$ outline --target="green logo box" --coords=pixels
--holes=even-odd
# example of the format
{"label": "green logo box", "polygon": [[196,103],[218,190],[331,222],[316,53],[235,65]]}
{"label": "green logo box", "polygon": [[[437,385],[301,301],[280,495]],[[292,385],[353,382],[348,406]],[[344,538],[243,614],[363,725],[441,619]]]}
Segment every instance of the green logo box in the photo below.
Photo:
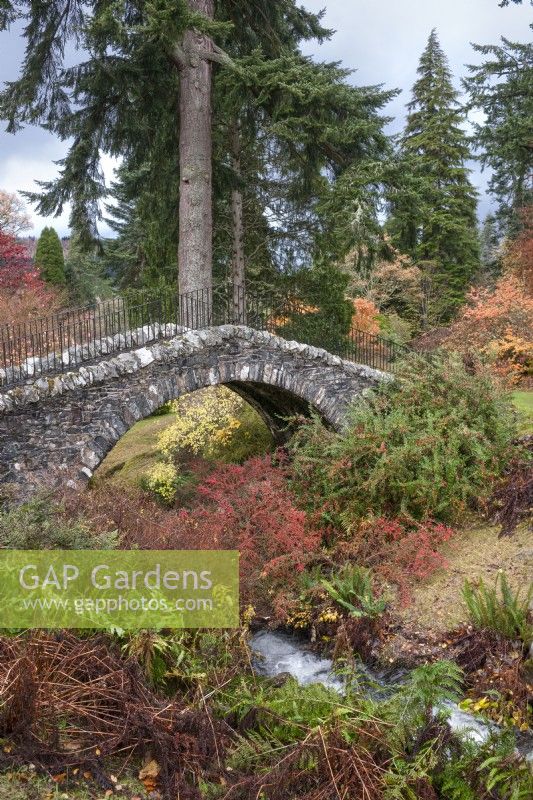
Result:
{"label": "green logo box", "polygon": [[239,625],[239,551],[153,551],[143,550],[121,551],[60,550],[38,551],[2,550],[0,554],[0,627],[5,628],[89,628],[93,629],[186,628],[233,628]]}

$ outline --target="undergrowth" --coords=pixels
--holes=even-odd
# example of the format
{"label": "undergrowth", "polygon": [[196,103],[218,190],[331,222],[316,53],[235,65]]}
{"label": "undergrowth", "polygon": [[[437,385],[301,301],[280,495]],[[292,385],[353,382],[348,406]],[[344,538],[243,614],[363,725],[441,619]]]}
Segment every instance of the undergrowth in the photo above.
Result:
{"label": "undergrowth", "polygon": [[533,597],[533,584],[524,592],[520,589],[514,593],[510,587],[504,572],[499,571],[493,588],[488,586],[480,579],[476,584],[466,580],[462,591],[463,597],[472,623],[477,627],[483,629],[491,629],[510,639],[520,639],[526,647],[533,641],[533,624],[530,608],[530,604]]}
{"label": "undergrowth", "polygon": [[39,495],[21,505],[0,513],[0,547],[7,549],[34,550],[61,549],[114,549],[118,543],[118,532],[108,528],[99,532],[95,532],[89,521],[75,513],[67,517],[63,506],[48,495]]}
{"label": "undergrowth", "polygon": [[509,398],[498,390],[487,375],[470,375],[459,360],[453,357],[428,360],[414,357],[403,362],[394,381],[383,384],[364,399],[358,400],[352,408],[348,430],[338,434],[325,430],[318,419],[300,428],[289,445],[293,460],[294,486],[306,508],[321,518],[322,522],[340,529],[369,515],[400,516],[421,520],[430,517],[442,521],[455,520],[488,493],[494,479],[500,474],[510,458],[515,422]]}

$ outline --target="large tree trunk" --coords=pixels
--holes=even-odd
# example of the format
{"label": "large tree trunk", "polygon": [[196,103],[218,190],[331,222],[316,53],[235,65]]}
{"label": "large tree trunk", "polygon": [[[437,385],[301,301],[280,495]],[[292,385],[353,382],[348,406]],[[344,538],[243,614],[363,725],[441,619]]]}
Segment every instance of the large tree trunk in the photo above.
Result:
{"label": "large tree trunk", "polygon": [[[181,294],[203,290],[203,299],[190,307],[195,318],[193,327],[208,323],[212,282],[212,242],[213,232],[212,209],[212,62],[204,55],[212,50],[210,38],[193,30],[187,30],[180,47],[180,139],[179,143],[180,155],[179,244],[178,248],[179,290]],[[214,0],[188,0],[190,9],[212,19],[214,15]]]}
{"label": "large tree trunk", "polygon": [[[232,188],[231,199],[232,249],[231,272],[233,291],[233,315],[236,324],[246,324],[245,277],[244,232],[243,207],[243,198],[240,184]],[[241,147],[239,125],[235,123],[232,130],[231,143],[232,166],[237,182],[241,181]]]}

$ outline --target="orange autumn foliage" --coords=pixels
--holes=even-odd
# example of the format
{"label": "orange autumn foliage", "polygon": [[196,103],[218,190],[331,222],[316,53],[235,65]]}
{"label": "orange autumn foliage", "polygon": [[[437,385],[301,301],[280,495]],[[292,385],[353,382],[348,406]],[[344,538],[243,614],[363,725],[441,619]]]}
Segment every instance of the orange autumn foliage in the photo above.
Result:
{"label": "orange autumn foliage", "polygon": [[498,282],[494,290],[482,289],[472,290],[467,299],[467,303],[457,321],[451,327],[444,347],[462,352],[474,350],[487,357],[493,365],[494,372],[511,384],[515,384],[533,374],[533,298],[520,274],[513,271],[505,274]]}
{"label": "orange autumn foliage", "polygon": [[379,313],[378,309],[372,301],[364,298],[357,298],[351,301],[354,307],[354,313],[352,319],[352,325],[353,329],[372,334],[378,334],[380,330],[378,317]]}
{"label": "orange autumn foliage", "polygon": [[506,245],[504,256],[504,268],[506,272],[515,275],[523,284],[528,294],[533,297],[533,205],[529,205],[521,210],[520,215],[522,227],[520,232],[517,237]]}

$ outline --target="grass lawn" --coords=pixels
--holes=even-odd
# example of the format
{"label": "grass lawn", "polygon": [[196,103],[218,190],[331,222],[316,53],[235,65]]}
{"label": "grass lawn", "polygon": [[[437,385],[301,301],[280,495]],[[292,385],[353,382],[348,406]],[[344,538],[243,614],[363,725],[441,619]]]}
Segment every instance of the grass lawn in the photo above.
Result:
{"label": "grass lawn", "polygon": [[512,395],[513,402],[516,407],[525,417],[520,429],[524,433],[533,433],[533,391],[515,391]]}
{"label": "grass lawn", "polygon": [[175,414],[171,413],[166,415],[149,417],[139,422],[124,435],[102,463],[93,479],[93,483],[97,485],[103,481],[133,485],[139,485],[140,479],[155,463],[158,457],[157,443],[160,433],[172,424],[176,418]]}
{"label": "grass lawn", "polygon": [[461,591],[465,580],[476,580],[480,578],[489,586],[493,586],[499,570],[503,568],[513,592],[521,590],[525,593],[530,584],[533,567],[533,551],[531,547],[531,533],[526,524],[521,524],[512,536],[498,539],[499,528],[493,527],[474,527],[459,531],[457,537],[443,550],[448,562],[447,568],[440,569],[432,576],[413,588],[413,604],[403,612],[404,619],[412,624],[425,626],[438,630],[450,629],[467,619],[466,609],[463,603]]}

